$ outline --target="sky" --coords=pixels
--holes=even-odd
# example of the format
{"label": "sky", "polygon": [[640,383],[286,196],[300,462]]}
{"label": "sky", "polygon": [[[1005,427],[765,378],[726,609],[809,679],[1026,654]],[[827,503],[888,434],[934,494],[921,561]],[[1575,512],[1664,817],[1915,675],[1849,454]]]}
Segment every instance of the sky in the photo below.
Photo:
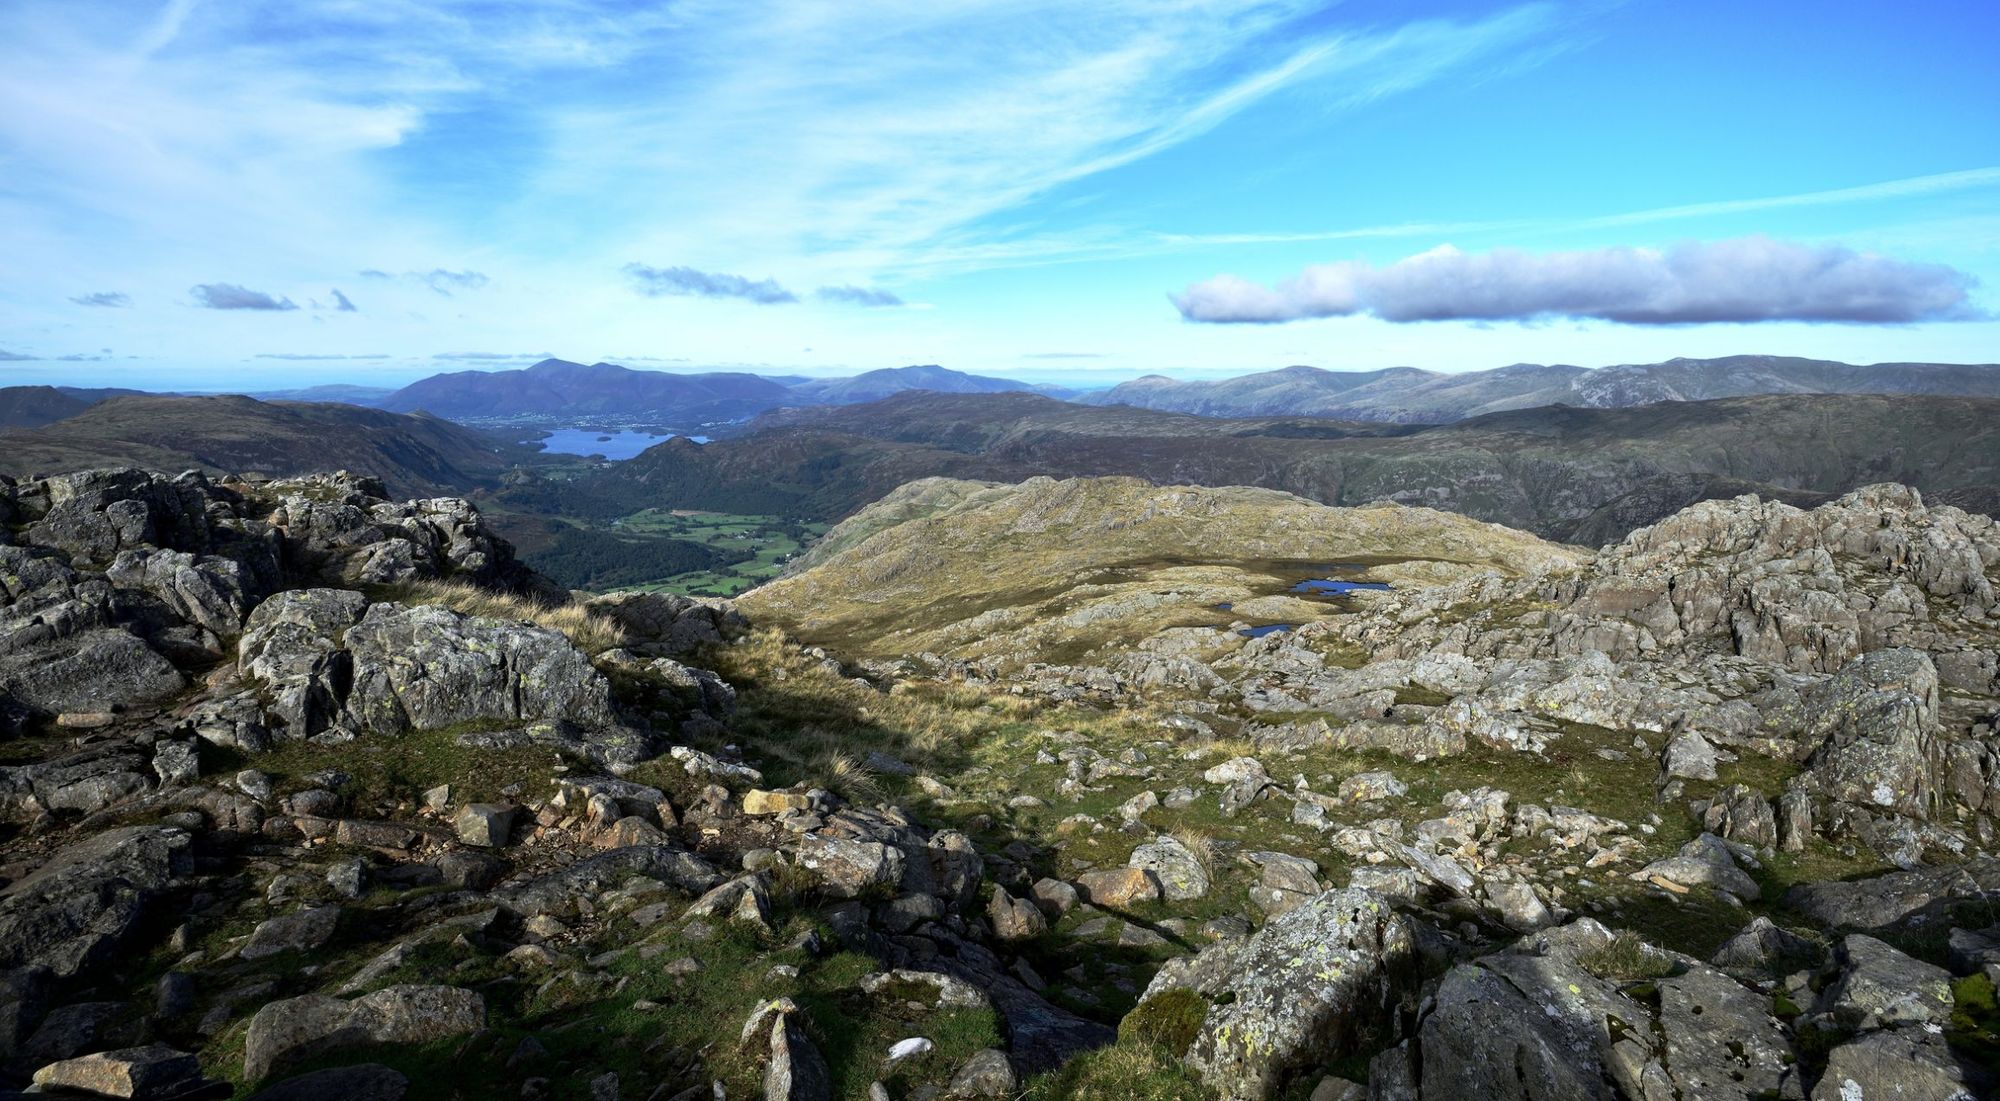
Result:
{"label": "sky", "polygon": [[276,5],[194,0],[14,0],[0,7],[0,382],[259,390],[338,382],[394,386],[438,371],[519,367],[548,355],[648,368],[826,375],[917,363],[1086,386],[1149,373],[1204,378],[1280,367],[1482,369],[1523,361],[1598,365],[1747,352],[1877,361],[2000,362],[2000,4],[1836,0],[1562,0],[1530,4],[1393,0],[709,0],[649,4],[564,0],[298,0]]}

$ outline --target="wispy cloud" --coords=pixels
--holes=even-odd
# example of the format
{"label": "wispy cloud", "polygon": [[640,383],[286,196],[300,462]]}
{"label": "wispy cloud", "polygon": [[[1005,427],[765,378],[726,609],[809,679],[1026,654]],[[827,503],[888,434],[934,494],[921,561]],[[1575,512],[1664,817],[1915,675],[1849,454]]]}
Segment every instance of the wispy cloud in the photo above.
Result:
{"label": "wispy cloud", "polygon": [[815,297],[823,301],[876,308],[899,307],[905,304],[901,297],[886,290],[848,285],[821,286],[815,292]]}
{"label": "wispy cloud", "polygon": [[1298,94],[1302,111],[1338,109],[1505,58],[1514,46],[1561,38],[1562,16],[1552,6],[1524,5],[1484,20],[1415,22],[1376,30],[1342,29],[1325,18],[1325,0],[1204,0],[1163,9],[1143,0],[986,2],[948,0],[923,6],[825,5],[787,7],[747,20],[723,8],[682,8],[690,49],[674,52],[674,76],[659,83],[657,100],[552,104],[546,117],[550,145],[531,192],[539,202],[600,203],[608,172],[630,185],[606,212],[605,230],[656,254],[748,258],[762,266],[798,265],[810,274],[964,271],[969,249],[1007,239],[1015,230],[996,221],[1041,195],[1176,147],[1277,96]]}
{"label": "wispy cloud", "polygon": [[356,274],[367,279],[385,281],[400,281],[424,286],[445,297],[452,297],[455,293],[482,289],[490,284],[491,280],[485,273],[469,269],[458,271],[436,268],[426,271],[405,271],[397,275],[380,269],[362,269]]}
{"label": "wispy cloud", "polygon": [[0,349],[0,361],[11,362],[30,362],[39,360],[43,357],[14,352],[6,349]]}
{"label": "wispy cloud", "polygon": [[129,308],[133,302],[127,294],[120,292],[97,292],[72,297],[70,301],[78,305],[92,307],[115,308]]}
{"label": "wispy cloud", "polygon": [[357,308],[339,289],[335,288],[330,292],[336,303],[336,310],[340,312],[357,312]]}
{"label": "wispy cloud", "polygon": [[738,298],[764,305],[797,303],[798,297],[771,278],[753,280],[740,275],[705,271],[683,266],[656,268],[633,261],[621,270],[628,276],[637,292],[648,297],[671,296],[692,296],[712,298]]}
{"label": "wispy cloud", "polygon": [[550,352],[526,353],[458,352],[433,354],[431,358],[438,360],[467,361],[500,361],[541,360],[555,357]]}
{"label": "wispy cloud", "polygon": [[1081,360],[1106,358],[1105,353],[1089,352],[1069,352],[1057,351],[1052,352],[1024,353],[1021,358],[1045,360]]}
{"label": "wispy cloud", "polygon": [[257,359],[291,361],[362,361],[383,360],[391,358],[388,354],[330,354],[308,353],[260,353],[252,357]]}
{"label": "wispy cloud", "polygon": [[300,308],[287,297],[279,297],[233,284],[215,283],[195,285],[190,291],[197,304],[210,309],[227,310],[288,311]]}
{"label": "wispy cloud", "polygon": [[1184,234],[1149,233],[1121,242],[1129,254],[1251,244],[1291,244],[1377,238],[1401,239],[1495,232],[1530,233],[1584,231],[1784,209],[1891,201],[1968,190],[2000,188],[2000,166],[1893,180],[1860,186],[1773,196],[1719,200],[1575,218],[1400,223],[1316,231]]}
{"label": "wispy cloud", "polygon": [[1263,324],[1363,314],[1394,322],[1453,320],[1530,321],[1548,318],[1592,319],[1633,324],[1793,321],[1888,324],[1977,318],[1967,299],[1973,278],[1947,266],[1904,261],[1833,246],[1812,246],[1752,237],[1709,243],[1685,243],[1663,251],[1628,247],[1541,254],[1505,249],[1474,255],[1445,246],[1379,268],[1358,261],[1315,265],[1271,288],[1227,274],[1195,284],[1172,298],[1185,319],[1202,322]]}

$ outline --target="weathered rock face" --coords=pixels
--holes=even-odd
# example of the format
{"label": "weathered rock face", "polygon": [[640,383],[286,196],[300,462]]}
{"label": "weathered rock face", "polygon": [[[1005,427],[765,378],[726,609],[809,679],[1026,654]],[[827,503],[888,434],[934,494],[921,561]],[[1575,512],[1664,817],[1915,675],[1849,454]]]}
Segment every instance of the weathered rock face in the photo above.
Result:
{"label": "weathered rock face", "polygon": [[196,1056],[159,1044],[144,1047],[96,1053],[51,1064],[35,1072],[34,1085],[52,1090],[77,1090],[92,1095],[139,1100],[166,1098],[192,1091],[203,1084],[200,1063]]}
{"label": "weathered rock face", "polygon": [[1175,989],[1191,989],[1213,1003],[1185,1057],[1186,1063],[1225,1098],[1260,1099],[1272,1097],[1301,1071],[1385,1039],[1413,994],[1419,970],[1415,929],[1387,901],[1367,890],[1346,889],[1327,892],[1277,917],[1248,939],[1206,948],[1197,956],[1170,961],[1148,987],[1147,998]]}
{"label": "weathered rock face", "polygon": [[1938,726],[1938,678],[1932,659],[1923,652],[1906,648],[1876,652],[1859,657],[1805,697],[1800,706],[1800,740],[1813,747],[1803,782],[1811,792],[1834,801],[1884,809],[1915,818],[1929,818],[1936,800],[1937,778],[1946,771]]}
{"label": "weathered rock face", "polygon": [[0,690],[28,708],[45,713],[106,710],[117,707],[158,703],[183,691],[188,682],[173,664],[143,640],[124,630],[108,628],[87,631],[0,657]]}
{"label": "weathered rock face", "polygon": [[[188,688],[182,669],[205,666],[224,654],[254,608],[285,586],[323,579],[347,583],[394,583],[447,576],[568,599],[514,560],[510,546],[490,533],[471,504],[455,499],[392,503],[373,480],[334,475],[267,483],[253,489],[241,483],[216,484],[196,472],[173,477],[122,469],[79,472],[8,487],[8,512],[26,523],[18,545],[0,545],[0,723],[13,728],[66,711],[100,711],[162,703]],[[309,734],[324,726],[310,699],[290,700]]]}
{"label": "weathered rock face", "polygon": [[65,848],[27,877],[0,890],[0,967],[40,966],[61,978],[74,978],[114,962],[142,921],[148,918],[177,878],[189,872],[191,838],[186,831],[172,827],[142,826],[107,831]]}
{"label": "weathered rock face", "polygon": [[250,616],[238,648],[240,671],[267,686],[271,711],[290,738],[307,738],[338,722],[353,681],[353,661],[344,644],[346,630],[358,622],[368,606],[364,594],[347,590],[318,588],[286,591],[257,606]]}
{"label": "weathered rock face", "polygon": [[1657,980],[1657,1009],[1587,971],[1578,956],[1610,941],[1610,932],[1588,920],[1531,938],[1511,951],[1488,955],[1447,972],[1413,1040],[1376,1058],[1375,1078],[1421,1083],[1411,1095],[1429,1101],[1475,1097],[1527,1101],[1688,1096],[1743,1099],[1777,1094],[1795,1057],[1762,996],[1704,965],[1687,960],[1683,973]]}
{"label": "weathered rock face", "polygon": [[700,601],[673,593],[627,592],[594,597],[584,603],[586,608],[620,626],[633,641],[630,646],[650,655],[670,657],[684,654],[706,645],[718,644],[745,631],[748,622],[726,604]]}
{"label": "weathered rock face", "polygon": [[528,624],[466,616],[439,606],[369,605],[360,594],[344,590],[312,589],[283,592],[254,611],[239,650],[239,670],[265,684],[272,698],[271,711],[289,738],[307,738],[339,723],[364,732],[395,733],[475,721],[516,722],[559,720],[585,727],[612,726],[617,720],[608,682],[563,634]]}
{"label": "weathered rock face", "polygon": [[485,1001],[475,992],[444,986],[399,985],[386,988],[350,1001],[312,994],[267,1004],[252,1017],[245,1039],[244,1078],[254,1083],[281,1069],[315,1055],[366,1044],[413,1044],[471,1032],[485,1026]]}
{"label": "weathered rock face", "polygon": [[1875,931],[1915,925],[1938,919],[1951,904],[1961,900],[1983,898],[2000,891],[2000,860],[1982,858],[1955,865],[1893,872],[1855,881],[1814,883],[1793,888],[1785,898],[1786,905],[1830,929]]}
{"label": "weathered rock face", "polygon": [[560,595],[560,591],[516,562],[512,547],[486,527],[476,508],[462,499],[446,498],[393,502],[378,480],[342,474],[273,482],[270,488],[279,501],[268,517],[269,527],[281,537],[288,558],[298,572],[345,584],[395,584],[438,577],[463,577],[485,585],[528,589],[540,595]]}
{"label": "weathered rock face", "polygon": [[354,681],[346,709],[361,729],[390,732],[413,728],[427,729],[478,720],[561,720],[584,726],[610,726],[616,719],[607,681],[561,633],[524,624],[464,616],[440,606],[374,605],[343,639],[353,659]]}

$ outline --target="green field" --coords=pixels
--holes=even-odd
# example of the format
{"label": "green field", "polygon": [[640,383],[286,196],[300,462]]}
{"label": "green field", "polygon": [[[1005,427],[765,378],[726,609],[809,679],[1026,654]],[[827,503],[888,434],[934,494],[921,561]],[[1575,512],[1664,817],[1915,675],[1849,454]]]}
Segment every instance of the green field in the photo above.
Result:
{"label": "green field", "polygon": [[778,575],[787,560],[828,529],[827,523],[797,521],[769,515],[749,515],[681,510],[647,509],[611,522],[609,531],[676,539],[700,544],[732,556],[747,554],[747,558],[727,566],[679,574],[621,587],[632,590],[669,592],[705,596],[732,596]]}

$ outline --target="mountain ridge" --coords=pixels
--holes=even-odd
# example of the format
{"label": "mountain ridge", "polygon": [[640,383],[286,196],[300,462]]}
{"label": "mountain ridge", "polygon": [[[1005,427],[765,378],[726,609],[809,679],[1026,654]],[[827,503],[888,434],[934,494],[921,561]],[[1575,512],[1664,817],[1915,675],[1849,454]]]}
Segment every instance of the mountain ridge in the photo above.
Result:
{"label": "mountain ridge", "polygon": [[1504,410],[1559,404],[1601,408],[1782,393],[1926,393],[2000,398],[2000,364],[1884,363],[1862,365],[1785,356],[1739,355],[1707,359],[1676,358],[1649,364],[1621,364],[1589,369],[1571,365],[1514,364],[1485,371],[1448,373],[1405,367],[1353,372],[1298,366],[1216,380],[1176,380],[1154,375],[1078,399],[1091,404],[1119,404],[1207,415],[1309,415],[1436,424]]}

